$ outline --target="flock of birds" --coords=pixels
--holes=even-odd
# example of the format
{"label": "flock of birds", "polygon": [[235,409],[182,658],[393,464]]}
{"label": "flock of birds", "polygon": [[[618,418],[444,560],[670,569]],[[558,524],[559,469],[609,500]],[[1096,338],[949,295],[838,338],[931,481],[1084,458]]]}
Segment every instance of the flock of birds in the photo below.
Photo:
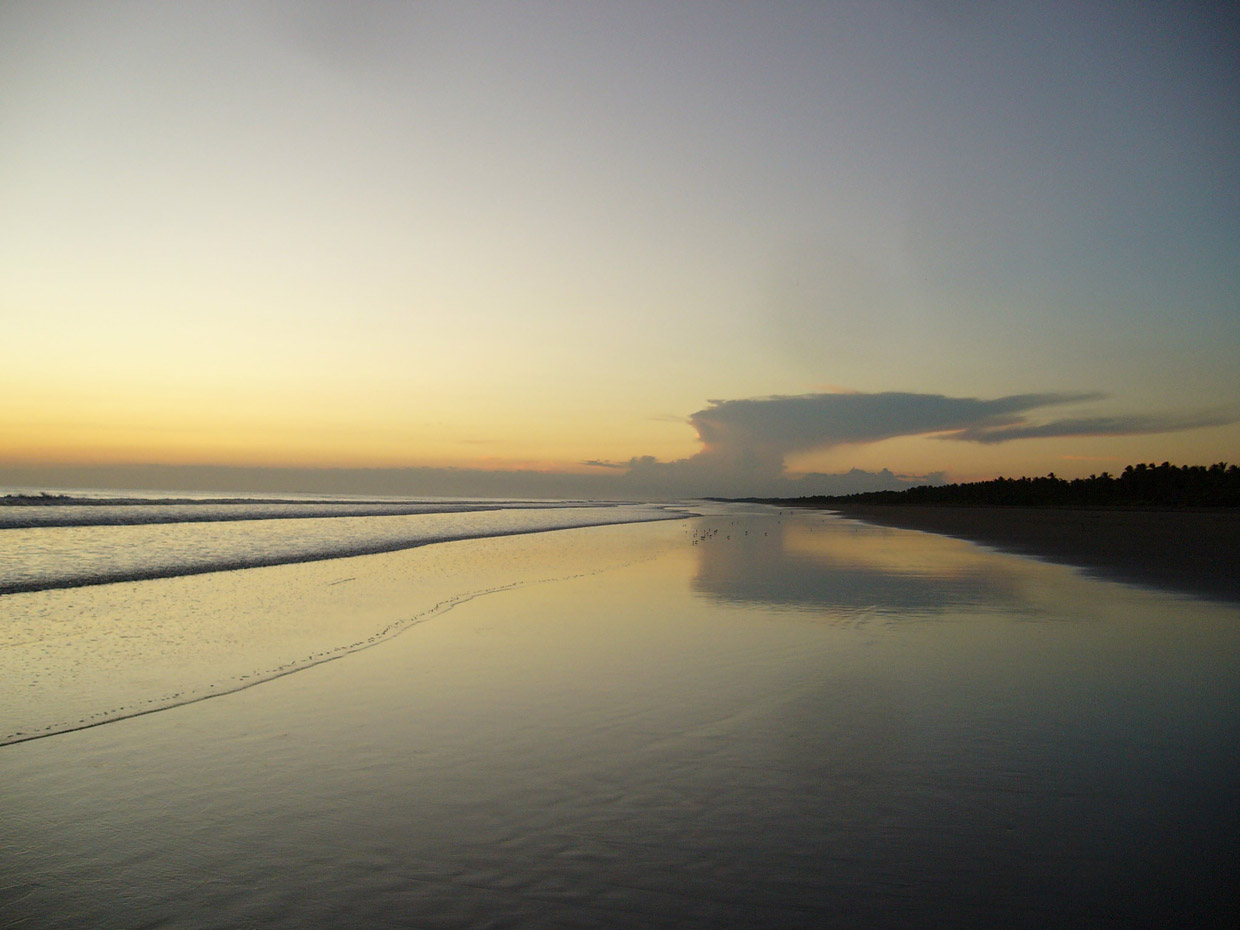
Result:
{"label": "flock of birds", "polygon": [[[712,528],[700,528],[692,530],[691,541],[691,545],[697,545],[701,542],[717,537],[723,530],[719,527]],[[724,538],[727,540],[732,540],[732,533],[726,533]],[[750,536],[749,530],[742,530],[742,536]],[[732,526],[736,526],[736,521],[734,520],[727,525]],[[769,532],[763,531],[762,536],[769,536]],[[777,523],[782,523],[782,519],[780,519]]]}

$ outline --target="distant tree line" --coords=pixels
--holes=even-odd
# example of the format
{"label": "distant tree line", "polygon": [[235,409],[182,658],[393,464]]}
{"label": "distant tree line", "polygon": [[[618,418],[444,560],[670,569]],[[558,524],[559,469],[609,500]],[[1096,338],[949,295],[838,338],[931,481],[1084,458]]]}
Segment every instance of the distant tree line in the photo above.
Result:
{"label": "distant tree line", "polygon": [[988,481],[934,486],[919,486],[901,491],[880,491],[841,496],[820,496],[801,498],[788,502],[810,507],[844,503],[867,504],[928,504],[1024,506],[1240,507],[1240,465],[1222,463],[1206,466],[1175,466],[1165,462],[1160,465],[1150,464],[1128,465],[1119,476],[1107,473],[1069,480],[1057,477],[1053,472],[1044,477],[1000,478]]}

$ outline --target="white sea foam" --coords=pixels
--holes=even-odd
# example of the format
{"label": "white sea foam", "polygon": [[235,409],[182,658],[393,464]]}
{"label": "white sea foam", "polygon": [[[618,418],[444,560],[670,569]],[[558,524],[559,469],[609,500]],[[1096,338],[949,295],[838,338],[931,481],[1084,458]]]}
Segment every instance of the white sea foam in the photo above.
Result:
{"label": "white sea foam", "polygon": [[528,584],[591,573],[643,558],[683,533],[666,521],[688,514],[685,509],[648,504],[622,504],[483,502],[498,509],[445,512],[442,502],[417,502],[438,512],[374,516],[278,518],[163,524],[62,526],[0,530],[0,683],[0,745],[105,723],[234,691],[372,646],[472,598]]}
{"label": "white sea foam", "polygon": [[429,513],[457,513],[525,509],[543,510],[606,506],[601,504],[569,501],[436,500],[431,501],[299,500],[241,500],[180,499],[168,500],[145,498],[105,501],[75,497],[66,499],[31,503],[7,503],[0,507],[0,529],[13,529],[64,526],[108,526],[280,519],[409,515]]}
{"label": "white sea foam", "polygon": [[0,508],[0,550],[0,594],[204,573],[393,551],[446,541],[539,532],[569,528],[679,518],[684,510],[651,504],[604,504],[588,502],[468,501],[363,502],[237,501],[225,503],[48,504]]}

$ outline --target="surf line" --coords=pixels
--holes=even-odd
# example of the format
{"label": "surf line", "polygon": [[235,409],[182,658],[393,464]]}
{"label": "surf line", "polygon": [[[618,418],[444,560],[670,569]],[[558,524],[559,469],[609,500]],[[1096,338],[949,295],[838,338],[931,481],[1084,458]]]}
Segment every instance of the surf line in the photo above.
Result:
{"label": "surf line", "polygon": [[329,560],[407,550],[440,543],[476,539],[497,538],[593,527],[685,519],[697,514],[665,510],[658,515],[639,519],[618,519],[559,526],[503,529],[378,542],[369,544],[310,552],[276,554],[240,559],[227,559],[144,569],[106,571],[98,573],[12,581],[0,583],[0,596],[22,593],[161,579]]}
{"label": "surf line", "polygon": [[[251,673],[233,679],[234,684],[221,688],[212,683],[208,693],[192,693],[187,697],[181,692],[162,698],[152,698],[143,703],[152,705],[128,710],[123,707],[91,715],[73,724],[51,724],[37,732],[19,731],[0,737],[0,748],[80,731],[173,709],[236,693],[355,654],[386,642],[412,628],[444,614],[461,605],[482,597],[526,587],[563,582],[627,567],[657,557],[657,552],[640,558],[588,572],[511,583],[468,593],[444,600],[407,619],[393,621],[367,638],[329,651],[316,653],[300,661],[294,660],[269,671]],[[614,524],[598,524],[571,528],[587,529],[597,525],[624,525],[635,522],[660,522],[664,519],[674,519],[697,514],[677,514],[672,517],[641,521],[620,521]],[[523,535],[554,530],[535,530],[468,538],[492,538],[496,536]]]}

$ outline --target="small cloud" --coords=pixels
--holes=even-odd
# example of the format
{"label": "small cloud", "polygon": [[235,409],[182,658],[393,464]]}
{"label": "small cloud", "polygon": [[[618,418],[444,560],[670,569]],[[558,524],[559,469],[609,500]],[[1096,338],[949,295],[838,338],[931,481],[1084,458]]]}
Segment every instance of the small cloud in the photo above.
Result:
{"label": "small cloud", "polygon": [[1063,419],[1041,424],[1018,423],[993,426],[981,424],[939,438],[993,444],[1022,439],[1040,438],[1120,436],[1166,433],[1228,424],[1237,421],[1235,416],[1217,412],[1195,414],[1156,416],[1144,415]]}
{"label": "small cloud", "polygon": [[900,481],[912,484],[918,484],[941,485],[946,483],[946,471],[937,471],[921,475],[914,475],[910,474],[896,473],[895,477]]}
{"label": "small cloud", "polygon": [[668,422],[682,424],[689,422],[689,418],[683,415],[664,414],[650,416],[647,419],[651,421],[662,422]]}
{"label": "small cloud", "polygon": [[630,467],[630,463],[620,463],[597,460],[586,460],[579,463],[585,466],[612,469],[622,469],[626,470]]}

